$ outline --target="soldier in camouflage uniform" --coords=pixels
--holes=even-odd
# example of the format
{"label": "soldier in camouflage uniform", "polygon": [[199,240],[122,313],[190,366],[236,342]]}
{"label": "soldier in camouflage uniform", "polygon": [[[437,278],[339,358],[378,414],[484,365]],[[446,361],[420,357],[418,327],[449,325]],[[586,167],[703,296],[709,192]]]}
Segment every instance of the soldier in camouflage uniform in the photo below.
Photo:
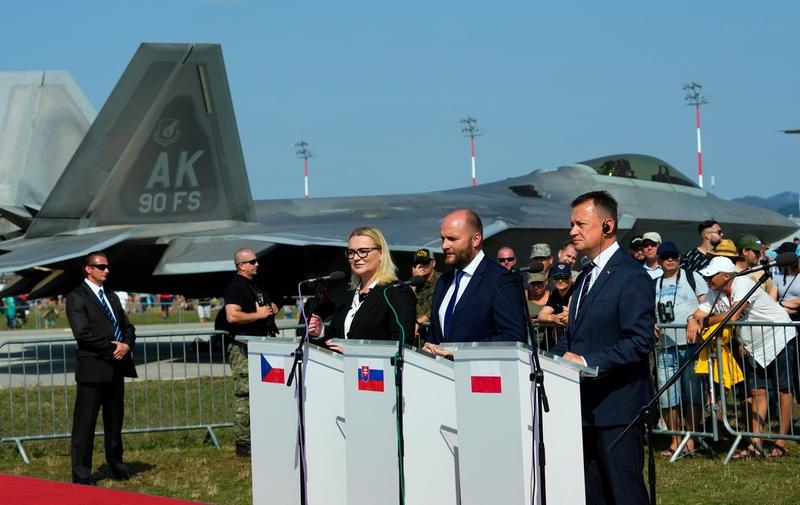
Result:
{"label": "soldier in camouflage uniform", "polygon": [[255,280],[258,268],[258,260],[254,251],[248,248],[236,250],[234,257],[236,268],[236,274],[224,291],[225,307],[218,313],[214,329],[228,331],[231,336],[227,340],[227,352],[234,382],[234,439],[236,446],[236,454],[245,457],[250,456],[250,432],[248,363],[245,345],[234,340],[235,335],[273,336],[278,332],[273,318],[279,310],[275,303],[270,303],[268,294]]}
{"label": "soldier in camouflage uniform", "polygon": [[426,283],[422,287],[415,288],[415,292],[417,300],[416,311],[416,334],[420,348],[423,342],[427,327],[423,325],[429,322],[432,308],[432,301],[435,285],[439,275],[435,270],[436,262],[434,257],[429,249],[421,249],[416,252],[412,269],[412,276],[418,276],[426,279]]}

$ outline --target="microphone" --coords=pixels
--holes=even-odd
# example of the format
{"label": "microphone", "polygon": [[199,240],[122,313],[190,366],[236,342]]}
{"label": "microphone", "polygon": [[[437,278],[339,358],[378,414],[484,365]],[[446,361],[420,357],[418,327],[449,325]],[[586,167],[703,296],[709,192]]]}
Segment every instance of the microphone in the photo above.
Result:
{"label": "microphone", "polygon": [[517,273],[538,273],[544,271],[544,265],[542,262],[535,260],[531,260],[528,265],[518,268],[514,268],[513,271]]}
{"label": "microphone", "polygon": [[776,266],[780,268],[788,267],[796,264],[798,257],[792,252],[786,252],[777,256],[777,258],[773,261],[763,260],[760,265],[735,273],[736,277],[750,274],[751,273],[766,270]]}
{"label": "microphone", "polygon": [[300,284],[310,284],[320,282],[328,282],[326,281],[335,282],[340,281],[345,278],[345,274],[341,271],[333,271],[329,275],[312,278],[303,280]]}
{"label": "microphone", "polygon": [[388,287],[397,287],[404,286],[419,287],[423,286],[426,282],[425,278],[421,276],[414,276],[406,281],[399,281]]}

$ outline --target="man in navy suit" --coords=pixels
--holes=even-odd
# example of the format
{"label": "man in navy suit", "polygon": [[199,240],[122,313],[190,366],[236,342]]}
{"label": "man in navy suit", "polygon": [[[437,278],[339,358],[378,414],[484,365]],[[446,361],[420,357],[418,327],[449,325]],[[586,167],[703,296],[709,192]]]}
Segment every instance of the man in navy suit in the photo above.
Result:
{"label": "man in navy suit", "polygon": [[434,291],[431,318],[431,329],[424,349],[442,355],[451,354],[438,346],[443,343],[481,341],[525,341],[525,326],[522,291],[516,274],[507,270],[486,256],[482,250],[483,226],[479,216],[470,209],[453,211],[444,218],[440,231],[445,263],[453,268],[439,278]]}
{"label": "man in navy suit", "polygon": [[108,259],[103,252],[92,252],[85,257],[83,269],[85,280],[68,295],[66,301],[66,314],[77,345],[75,368],[76,390],[71,441],[72,478],[74,483],[95,485],[91,475],[93,443],[98,413],[102,407],[105,453],[112,479],[125,480],[130,478],[130,471],[123,461],[123,447],[121,433],[124,414],[124,377],[137,377],[131,354],[135,344],[135,329],[128,319],[116,294],[103,288],[110,271]]}
{"label": "man in navy suit", "polygon": [[598,368],[598,377],[582,379],[580,388],[583,429],[584,462],[587,504],[649,504],[643,478],[643,445],[641,428],[632,429],[612,451],[607,448],[650,399],[652,394],[649,378],[648,356],[654,345],[653,330],[655,323],[653,283],[645,270],[620,247],[616,240],[617,222],[617,203],[608,192],[599,191],[583,194],[572,202],[571,226],[570,235],[575,248],[591,260],[576,280],[574,293],[569,308],[569,319],[565,334],[552,351],[580,364]]}

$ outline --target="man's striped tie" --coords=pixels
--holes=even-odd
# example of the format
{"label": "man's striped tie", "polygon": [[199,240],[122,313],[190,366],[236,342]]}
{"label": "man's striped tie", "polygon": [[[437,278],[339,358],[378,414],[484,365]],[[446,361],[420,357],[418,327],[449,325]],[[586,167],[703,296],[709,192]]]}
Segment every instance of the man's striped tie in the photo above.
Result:
{"label": "man's striped tie", "polygon": [[118,341],[122,341],[122,335],[119,326],[118,322],[114,316],[105,298],[103,289],[101,288],[98,292],[99,298],[102,306],[106,313],[111,319],[113,323],[114,333],[114,340]]}

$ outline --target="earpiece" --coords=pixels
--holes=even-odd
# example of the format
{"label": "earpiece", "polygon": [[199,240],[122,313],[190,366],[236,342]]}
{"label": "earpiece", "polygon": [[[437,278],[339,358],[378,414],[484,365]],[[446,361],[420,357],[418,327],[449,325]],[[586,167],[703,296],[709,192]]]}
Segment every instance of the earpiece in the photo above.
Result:
{"label": "earpiece", "polygon": [[608,221],[607,221],[602,224],[602,232],[607,235],[608,234],[611,232],[611,227]]}

